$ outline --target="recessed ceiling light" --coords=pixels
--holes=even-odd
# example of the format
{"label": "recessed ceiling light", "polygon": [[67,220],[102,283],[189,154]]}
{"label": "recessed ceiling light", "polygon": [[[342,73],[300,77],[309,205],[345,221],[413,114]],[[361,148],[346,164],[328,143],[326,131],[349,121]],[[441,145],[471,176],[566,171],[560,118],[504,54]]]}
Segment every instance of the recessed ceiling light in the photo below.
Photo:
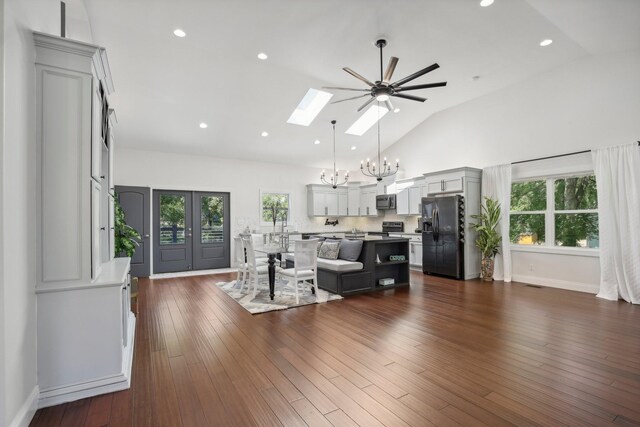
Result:
{"label": "recessed ceiling light", "polygon": [[553,43],[553,40],[549,39],[546,39],[540,42],[540,46],[544,47],[549,45]]}
{"label": "recessed ceiling light", "polygon": [[199,124],[199,127],[203,129],[207,128],[208,127],[207,123],[202,122],[202,123]]}
{"label": "recessed ceiling light", "polygon": [[179,29],[175,29],[173,32],[175,36],[182,38],[186,36],[186,34],[183,30],[178,28]]}
{"label": "recessed ceiling light", "polygon": [[351,150],[356,150],[357,147],[355,146],[351,146]]}
{"label": "recessed ceiling light", "polygon": [[364,134],[368,130],[380,119],[388,112],[387,108],[382,106],[372,105],[359,119],[354,122],[351,126],[345,133],[353,135],[360,136]]}
{"label": "recessed ceiling light", "polygon": [[260,52],[259,54],[258,52],[258,56],[257,54],[258,59],[264,60],[268,59],[268,55],[266,53],[262,52]]}
{"label": "recessed ceiling light", "polygon": [[487,7],[493,4],[494,2],[494,0],[481,0],[480,2],[480,6],[483,7]]}
{"label": "recessed ceiling light", "polygon": [[305,126],[309,126],[310,124],[329,101],[334,94],[310,88],[305,95],[287,121],[287,123]]}
{"label": "recessed ceiling light", "polygon": [[314,142],[315,146],[316,145],[320,144],[320,140],[317,140],[317,138]]}
{"label": "recessed ceiling light", "polygon": [[270,134],[266,131],[263,131],[261,134],[262,137],[266,137]]}
{"label": "recessed ceiling light", "polygon": [[400,108],[395,108],[394,111],[394,113],[396,113],[400,112]]}

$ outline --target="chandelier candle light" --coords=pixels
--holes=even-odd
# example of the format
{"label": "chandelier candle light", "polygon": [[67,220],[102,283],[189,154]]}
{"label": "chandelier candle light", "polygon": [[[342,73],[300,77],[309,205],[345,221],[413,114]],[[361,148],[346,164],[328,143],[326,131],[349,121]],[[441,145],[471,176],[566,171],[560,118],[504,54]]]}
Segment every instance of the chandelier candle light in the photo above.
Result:
{"label": "chandelier candle light", "polygon": [[[375,177],[377,181],[382,181],[382,178],[396,174],[399,168],[399,159],[396,159],[395,170],[391,171],[391,162],[388,162],[386,156],[381,163],[380,129],[380,117],[378,117],[377,126],[378,159],[378,170],[376,170],[376,162],[370,163],[370,159],[367,159],[366,164],[366,170],[364,167],[364,161],[361,161],[361,165],[360,168],[362,173],[366,176]],[[378,103],[378,116],[380,110],[379,101]]]}
{"label": "chandelier candle light", "polygon": [[344,181],[338,183],[339,173],[336,167],[336,151],[335,132],[335,128],[336,120],[332,120],[331,122],[333,129],[333,173],[330,178],[330,180],[327,180],[325,171],[323,170],[320,177],[322,183],[329,185],[331,185],[333,189],[336,189],[338,185],[343,185],[347,183],[349,178],[349,171],[346,171],[344,177]]}

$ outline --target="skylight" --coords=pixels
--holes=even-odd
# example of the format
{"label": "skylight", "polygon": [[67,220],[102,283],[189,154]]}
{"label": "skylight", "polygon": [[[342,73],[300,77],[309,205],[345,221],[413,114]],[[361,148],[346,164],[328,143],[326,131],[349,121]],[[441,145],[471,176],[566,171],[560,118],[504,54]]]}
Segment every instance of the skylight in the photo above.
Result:
{"label": "skylight", "polygon": [[309,126],[314,119],[329,101],[334,94],[310,88],[305,95],[287,121],[287,123],[305,126]]}
{"label": "skylight", "polygon": [[355,122],[351,126],[345,133],[353,135],[360,136],[364,134],[368,130],[380,119],[388,112],[387,108],[381,106],[373,105]]}

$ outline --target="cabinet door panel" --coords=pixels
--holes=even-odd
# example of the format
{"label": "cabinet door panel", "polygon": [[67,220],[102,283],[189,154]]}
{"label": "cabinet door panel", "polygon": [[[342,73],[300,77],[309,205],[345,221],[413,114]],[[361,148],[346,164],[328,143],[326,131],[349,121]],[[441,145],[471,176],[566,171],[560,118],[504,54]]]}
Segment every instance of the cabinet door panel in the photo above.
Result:
{"label": "cabinet door panel", "polygon": [[408,214],[413,215],[420,215],[421,211],[422,185],[415,187],[410,187],[408,190]]}
{"label": "cabinet door panel", "polygon": [[337,192],[334,190],[325,194],[326,208],[327,206],[326,213],[327,215],[331,215],[334,216],[338,215],[338,196]]}
{"label": "cabinet door panel", "polygon": [[101,256],[100,247],[101,239],[100,241],[101,231],[101,215],[100,206],[101,188],[99,184],[92,182],[91,191],[91,253],[92,279],[94,279],[100,274]]}
{"label": "cabinet door panel", "polygon": [[447,192],[463,192],[463,176],[451,176],[443,178],[444,184],[444,190]]}
{"label": "cabinet door panel", "polygon": [[396,215],[407,215],[410,213],[409,198],[409,188],[405,188],[399,192],[396,196]]}
{"label": "cabinet door panel", "polygon": [[325,215],[325,210],[326,206],[325,199],[325,194],[320,192],[314,192],[313,195],[313,215],[316,216],[320,216]]}
{"label": "cabinet door panel", "polygon": [[360,192],[359,188],[348,188],[348,216],[359,216],[360,200]]}
{"label": "cabinet door panel", "polygon": [[91,137],[91,177],[97,181],[100,181],[102,162],[102,142],[101,137],[102,115],[102,100],[99,93],[99,81],[94,78],[92,88],[92,113],[91,122],[92,126]]}
{"label": "cabinet door panel", "polygon": [[346,191],[340,191],[338,194],[338,215],[341,216],[347,216],[348,214],[348,195]]}
{"label": "cabinet door panel", "polygon": [[434,194],[439,193],[443,191],[443,185],[442,180],[437,179],[439,180],[435,181],[431,181],[427,182],[426,186],[426,190],[427,194]]}

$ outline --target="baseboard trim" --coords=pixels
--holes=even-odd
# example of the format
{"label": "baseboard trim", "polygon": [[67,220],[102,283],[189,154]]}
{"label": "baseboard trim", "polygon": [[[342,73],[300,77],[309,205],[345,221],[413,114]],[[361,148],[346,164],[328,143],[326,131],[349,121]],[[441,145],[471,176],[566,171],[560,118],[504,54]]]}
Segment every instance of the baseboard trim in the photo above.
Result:
{"label": "baseboard trim", "polygon": [[38,408],[39,387],[36,385],[32,391],[19,409],[17,413],[9,425],[9,427],[28,427],[35,414],[35,413]]}
{"label": "baseboard trim", "polygon": [[598,285],[587,284],[579,282],[567,281],[563,280],[532,276],[513,274],[512,281],[517,282],[555,288],[588,293],[596,295],[599,289]]}
{"label": "baseboard trim", "polygon": [[135,336],[135,329],[136,319],[133,313],[129,313],[129,342],[123,353],[123,359],[122,372],[116,375],[100,378],[87,382],[72,384],[67,386],[41,390],[39,394],[39,399],[37,402],[37,408],[43,408],[94,396],[102,394],[114,392],[130,388],[131,382],[132,366]]}

